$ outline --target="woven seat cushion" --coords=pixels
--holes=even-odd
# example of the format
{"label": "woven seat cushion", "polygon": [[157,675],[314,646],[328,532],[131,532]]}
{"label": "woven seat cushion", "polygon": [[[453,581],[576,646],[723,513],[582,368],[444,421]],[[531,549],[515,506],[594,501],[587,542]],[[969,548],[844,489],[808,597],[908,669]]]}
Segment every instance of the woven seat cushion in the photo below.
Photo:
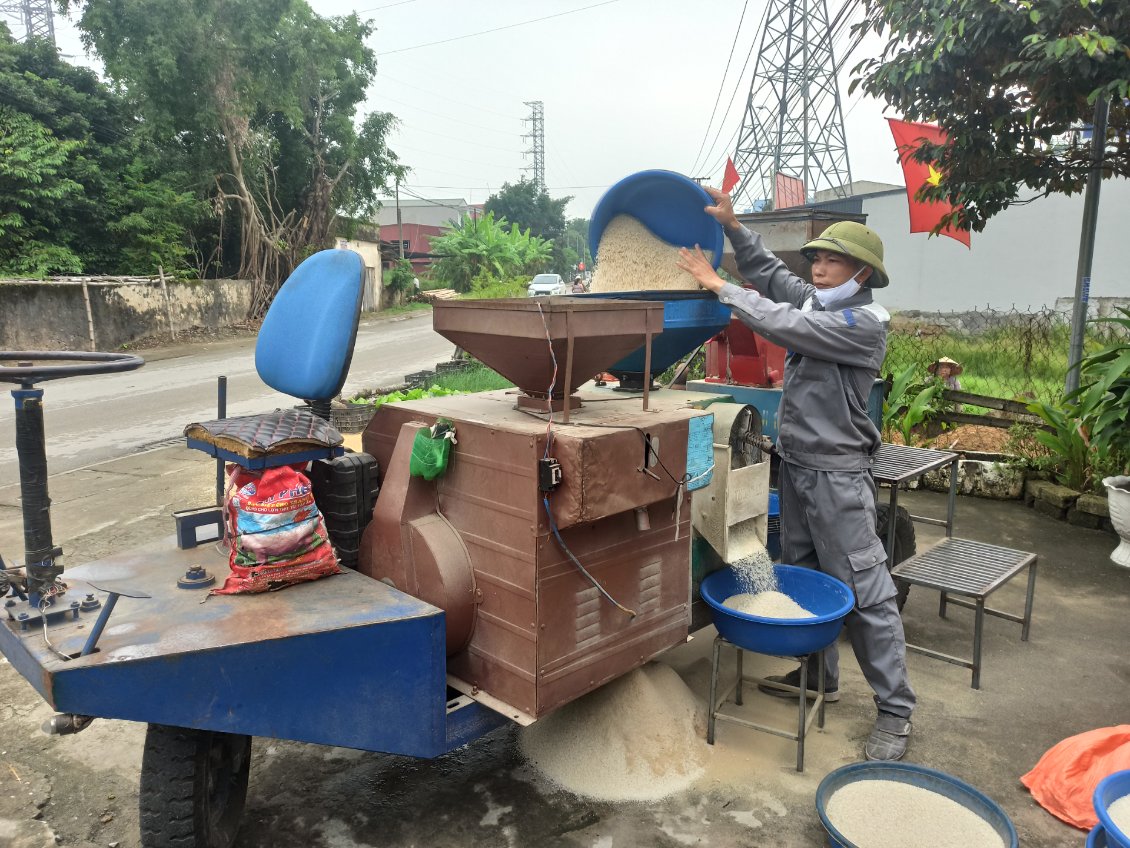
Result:
{"label": "woven seat cushion", "polygon": [[286,454],[322,447],[335,447],[343,444],[343,436],[326,421],[305,410],[278,410],[268,414],[238,417],[188,424],[183,435],[248,458]]}

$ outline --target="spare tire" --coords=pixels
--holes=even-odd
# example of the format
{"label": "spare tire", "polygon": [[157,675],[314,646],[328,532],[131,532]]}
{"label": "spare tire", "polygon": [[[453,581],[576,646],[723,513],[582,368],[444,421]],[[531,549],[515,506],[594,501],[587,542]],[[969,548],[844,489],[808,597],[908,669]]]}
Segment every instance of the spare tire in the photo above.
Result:
{"label": "spare tire", "polygon": [[[887,550],[887,566],[890,570],[916,553],[915,529],[909,512],[904,507],[897,507],[895,517],[895,527],[893,551]],[[876,532],[886,549],[887,548],[891,513],[889,504],[877,504]],[[898,610],[902,610],[908,597],[910,585],[902,580],[896,580]]]}

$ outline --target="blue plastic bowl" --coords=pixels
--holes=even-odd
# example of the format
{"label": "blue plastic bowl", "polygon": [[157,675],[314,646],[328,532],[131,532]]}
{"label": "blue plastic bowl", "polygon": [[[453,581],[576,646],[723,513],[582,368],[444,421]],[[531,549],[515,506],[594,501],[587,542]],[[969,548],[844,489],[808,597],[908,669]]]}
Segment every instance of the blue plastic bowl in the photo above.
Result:
{"label": "blue plastic bowl", "polygon": [[1112,774],[1103,779],[1096,787],[1093,796],[1093,805],[1101,826],[1104,831],[1107,843],[1114,848],[1130,848],[1130,834],[1123,833],[1114,823],[1109,816],[1108,809],[1111,804],[1123,796],[1130,795],[1130,770],[1123,770]]}
{"label": "blue plastic bowl", "polygon": [[860,780],[884,780],[904,783],[932,791],[952,800],[986,820],[1008,848],[1019,848],[1018,836],[1012,823],[1002,808],[977,789],[946,773],[909,763],[876,761],[850,764],[828,774],[819,784],[816,795],[816,807],[823,826],[828,834],[828,844],[834,848],[856,848],[855,844],[846,839],[827,819],[826,806],[832,795],[842,787]]}
{"label": "blue plastic bowl", "polygon": [[855,601],[851,589],[841,581],[815,570],[791,565],[774,565],[780,591],[814,614],[814,618],[798,619],[775,619],[746,614],[723,606],[725,599],[742,591],[731,567],[717,571],[704,578],[700,588],[701,597],[711,607],[715,626],[719,634],[734,645],[753,652],[779,656],[800,656],[822,650],[836,640],[842,627],[844,617],[851,611]]}
{"label": "blue plastic bowl", "polygon": [[[606,292],[582,294],[574,297],[591,299],[642,300],[664,303],[664,328],[661,334],[652,338],[651,374],[655,375],[663,373],[682,357],[729,325],[731,317],[730,307],[720,302],[714,294],[707,292],[681,291],[642,291],[638,292]],[[605,370],[617,375],[624,373],[642,374],[645,366],[645,345]]]}
{"label": "blue plastic bowl", "polygon": [[698,243],[704,250],[712,252],[712,264],[716,270],[721,261],[724,245],[723,229],[718,222],[704,211],[704,207],[714,203],[709,195],[695,182],[680,174],[665,170],[646,170],[625,177],[608,189],[595,206],[590,220],[589,247],[595,257],[604,230],[616,215],[627,214],[636,218],[660,239],[674,245],[690,247]]}
{"label": "blue plastic bowl", "polygon": [[1107,848],[1110,844],[1102,824],[1098,824],[1089,832],[1085,848]]}

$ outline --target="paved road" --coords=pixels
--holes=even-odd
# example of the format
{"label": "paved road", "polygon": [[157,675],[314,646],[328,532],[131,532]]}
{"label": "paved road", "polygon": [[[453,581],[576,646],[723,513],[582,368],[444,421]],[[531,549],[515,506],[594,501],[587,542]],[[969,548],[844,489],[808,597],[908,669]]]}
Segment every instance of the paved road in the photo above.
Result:
{"label": "paved road", "polygon": [[[294,399],[270,389],[258,377],[254,365],[254,338],[188,345],[154,352],[145,366],[134,372],[78,378],[45,383],[45,415],[49,469],[52,475],[133,453],[137,449],[179,436],[187,423],[216,417],[216,379],[220,374],[228,377],[228,415],[251,414],[296,404]],[[454,346],[431,330],[430,312],[375,319],[361,325],[345,393],[402,382],[404,374],[426,368],[451,355]],[[0,485],[18,480],[14,428],[14,406],[9,395],[0,399]]]}

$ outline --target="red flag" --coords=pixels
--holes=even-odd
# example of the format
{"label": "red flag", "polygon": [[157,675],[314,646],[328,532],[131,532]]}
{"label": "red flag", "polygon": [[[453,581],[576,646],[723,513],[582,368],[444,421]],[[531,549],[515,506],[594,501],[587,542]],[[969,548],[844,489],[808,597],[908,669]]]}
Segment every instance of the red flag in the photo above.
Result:
{"label": "red flag", "polygon": [[805,190],[803,180],[778,172],[775,177],[774,209],[780,209],[805,205]]}
{"label": "red flag", "polygon": [[740,181],[740,177],[731,158],[727,157],[727,161],[722,186],[722,192],[729,193]]}
{"label": "red flag", "polygon": [[[942,217],[958,208],[945,201],[926,201],[915,199],[919,189],[928,183],[937,187],[942,177],[935,163],[915,160],[914,154],[924,142],[943,145],[948,141],[944,132],[939,126],[904,121],[888,118],[903,170],[908,198],[910,222],[910,232],[932,232]],[[939,231],[940,235],[948,236],[970,247],[970,231],[948,226]]]}

